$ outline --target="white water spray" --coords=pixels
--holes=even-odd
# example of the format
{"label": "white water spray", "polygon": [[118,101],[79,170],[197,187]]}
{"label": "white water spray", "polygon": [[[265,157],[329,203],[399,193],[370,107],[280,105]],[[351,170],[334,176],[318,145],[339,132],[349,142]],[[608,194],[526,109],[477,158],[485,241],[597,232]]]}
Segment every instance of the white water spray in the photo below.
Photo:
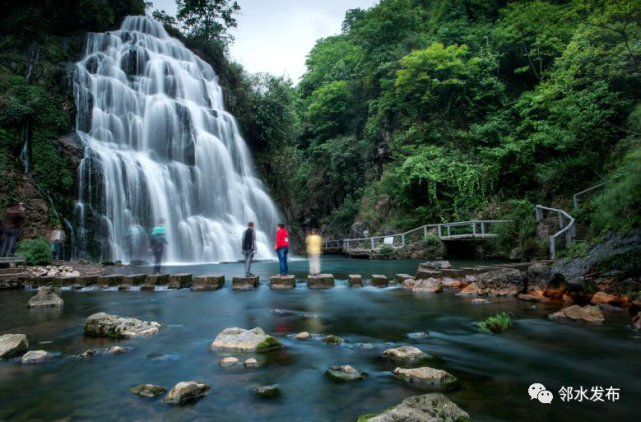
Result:
{"label": "white water spray", "polygon": [[[274,254],[269,245],[278,220],[278,211],[254,172],[250,154],[233,117],[224,110],[222,90],[213,69],[166,32],[161,24],[145,17],[126,17],[120,30],[89,35],[85,57],[79,64],[75,84],[77,115],[77,132],[85,147],[85,156],[79,168],[80,192],[77,206],[79,249],[86,252],[91,242],[100,246],[101,259],[118,260],[149,259],[148,234],[153,225],[163,217],[167,222],[167,245],[165,259],[170,262],[208,262],[231,261],[241,258],[241,235],[248,221],[257,222],[257,258],[273,258]],[[87,224],[91,214],[99,224]]]}

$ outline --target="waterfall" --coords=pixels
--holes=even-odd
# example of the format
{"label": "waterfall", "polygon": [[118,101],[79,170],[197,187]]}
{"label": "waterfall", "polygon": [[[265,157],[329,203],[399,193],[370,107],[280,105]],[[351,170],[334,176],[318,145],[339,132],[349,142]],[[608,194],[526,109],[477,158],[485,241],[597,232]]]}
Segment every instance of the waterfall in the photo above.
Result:
{"label": "waterfall", "polygon": [[88,256],[90,250],[97,250],[103,260],[149,259],[148,235],[154,224],[162,218],[166,220],[168,243],[164,257],[167,262],[211,262],[232,261],[241,258],[241,235],[248,221],[256,222],[257,258],[273,258],[272,241],[278,219],[278,210],[254,173],[252,159],[233,116],[224,110],[222,90],[212,67],[168,35],[161,24],[146,17],[126,17],[119,31],[88,34],[85,58],[78,62],[74,85],[77,110],[76,131],[85,148],[85,155],[79,167],[79,198],[76,208],[79,247]]}

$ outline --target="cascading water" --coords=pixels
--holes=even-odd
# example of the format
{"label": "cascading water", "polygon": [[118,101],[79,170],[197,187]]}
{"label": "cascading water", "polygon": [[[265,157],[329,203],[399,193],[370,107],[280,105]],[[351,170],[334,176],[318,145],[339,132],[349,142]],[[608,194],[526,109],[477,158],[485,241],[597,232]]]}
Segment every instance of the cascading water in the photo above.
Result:
{"label": "cascading water", "polygon": [[203,262],[232,261],[240,258],[241,236],[248,220],[256,222],[257,258],[273,258],[273,252],[269,246],[278,218],[278,211],[254,173],[250,154],[233,117],[224,110],[222,92],[213,69],[166,32],[161,24],[144,17],[126,17],[120,30],[89,35],[85,58],[79,63],[75,82],[78,134],[85,147],[85,156],[79,168],[80,191],[77,208],[79,250],[99,249],[102,259],[116,260],[149,259],[148,232],[160,218],[166,219],[167,235],[166,260],[172,262]]}

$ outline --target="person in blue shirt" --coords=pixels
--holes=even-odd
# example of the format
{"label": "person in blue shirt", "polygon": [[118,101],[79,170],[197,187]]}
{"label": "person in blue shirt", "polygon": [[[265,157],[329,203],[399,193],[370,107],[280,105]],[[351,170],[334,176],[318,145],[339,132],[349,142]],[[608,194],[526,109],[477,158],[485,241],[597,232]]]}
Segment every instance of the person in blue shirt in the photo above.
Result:
{"label": "person in blue shirt", "polygon": [[164,247],[168,244],[166,237],[165,219],[160,219],[157,226],[154,227],[151,233],[150,240],[150,244],[152,253],[154,257],[154,273],[161,273],[161,268],[162,256],[164,251]]}

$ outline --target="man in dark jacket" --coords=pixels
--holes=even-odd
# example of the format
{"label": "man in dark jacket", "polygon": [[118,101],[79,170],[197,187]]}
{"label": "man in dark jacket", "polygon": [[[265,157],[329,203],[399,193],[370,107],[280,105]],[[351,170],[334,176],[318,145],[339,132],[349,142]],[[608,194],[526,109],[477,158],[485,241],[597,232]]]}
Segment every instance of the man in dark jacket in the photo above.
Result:
{"label": "man in dark jacket", "polygon": [[248,228],[243,232],[242,241],[242,253],[245,257],[245,265],[246,277],[251,277],[255,276],[250,271],[253,258],[256,251],[256,236],[253,222],[248,222]]}
{"label": "man in dark jacket", "polygon": [[4,239],[0,253],[0,257],[14,256],[16,244],[19,238],[21,225],[25,217],[26,208],[22,202],[17,204],[13,203],[6,209],[3,224],[3,235]]}

